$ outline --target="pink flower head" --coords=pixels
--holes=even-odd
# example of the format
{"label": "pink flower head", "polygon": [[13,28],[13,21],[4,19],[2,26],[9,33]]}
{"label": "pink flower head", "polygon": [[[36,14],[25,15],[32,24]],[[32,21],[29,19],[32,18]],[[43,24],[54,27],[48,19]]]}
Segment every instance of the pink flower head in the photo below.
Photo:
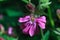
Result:
{"label": "pink flower head", "polygon": [[[37,18],[31,18],[31,16],[26,16],[22,18],[21,19],[20,17],[18,21],[25,24],[23,25],[25,26],[23,30],[23,33],[29,34],[31,37],[34,35],[37,27],[37,23],[41,29],[45,29],[46,19],[46,17],[44,16]],[[21,27],[23,27],[22,25]],[[31,21],[31,19],[32,19],[32,20]]]}
{"label": "pink flower head", "polygon": [[8,29],[8,33],[10,36],[13,32],[12,33],[13,29],[14,28],[10,27]]}

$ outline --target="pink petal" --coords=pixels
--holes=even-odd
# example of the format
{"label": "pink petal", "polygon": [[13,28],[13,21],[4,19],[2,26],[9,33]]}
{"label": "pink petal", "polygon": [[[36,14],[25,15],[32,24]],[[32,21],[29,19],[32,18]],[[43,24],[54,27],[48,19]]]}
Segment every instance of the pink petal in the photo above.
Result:
{"label": "pink petal", "polygon": [[39,26],[43,29],[45,29],[46,19],[46,17],[44,16],[41,17],[36,19],[36,21],[37,21]]}
{"label": "pink petal", "polygon": [[44,16],[41,17],[36,19],[36,21],[40,22],[39,21],[46,23],[46,17]]}
{"label": "pink petal", "polygon": [[11,35],[12,33],[13,28],[11,27],[9,27],[8,30],[8,34]]}
{"label": "pink petal", "polygon": [[38,25],[42,28],[40,29],[45,29],[45,23],[41,22],[40,21]]}
{"label": "pink petal", "polygon": [[27,26],[27,27],[23,29],[23,33],[28,34],[28,32],[30,28],[30,26]]}
{"label": "pink petal", "polygon": [[31,27],[29,31],[29,35],[32,37],[34,35],[36,28],[36,24],[35,22],[32,26],[31,24]]}
{"label": "pink petal", "polygon": [[21,22],[25,22],[29,20],[30,20],[30,16],[26,16],[23,18],[19,18],[19,20],[17,21]]}
{"label": "pink petal", "polygon": [[25,25],[26,26],[23,30],[23,33],[28,34],[28,32],[31,26],[30,27],[30,22],[29,22],[25,23]]}

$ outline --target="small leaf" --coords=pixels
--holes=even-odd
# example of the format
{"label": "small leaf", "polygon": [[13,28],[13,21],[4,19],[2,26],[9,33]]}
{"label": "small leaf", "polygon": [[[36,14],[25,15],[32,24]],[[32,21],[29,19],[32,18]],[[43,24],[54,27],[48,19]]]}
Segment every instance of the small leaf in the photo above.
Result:
{"label": "small leaf", "polygon": [[49,38],[50,32],[48,30],[43,37],[44,40],[48,40]]}
{"label": "small leaf", "polygon": [[60,35],[60,28],[56,28],[56,30],[53,30],[54,33],[58,35]]}
{"label": "small leaf", "polygon": [[48,6],[52,3],[48,1],[50,0],[40,0],[40,8],[38,9],[41,9],[48,8]]}
{"label": "small leaf", "polygon": [[56,30],[60,32],[60,28],[56,28]]}
{"label": "small leaf", "polygon": [[55,34],[60,35],[60,33],[57,31],[53,31]]}
{"label": "small leaf", "polygon": [[26,0],[22,0],[23,2],[28,3],[28,1]]}

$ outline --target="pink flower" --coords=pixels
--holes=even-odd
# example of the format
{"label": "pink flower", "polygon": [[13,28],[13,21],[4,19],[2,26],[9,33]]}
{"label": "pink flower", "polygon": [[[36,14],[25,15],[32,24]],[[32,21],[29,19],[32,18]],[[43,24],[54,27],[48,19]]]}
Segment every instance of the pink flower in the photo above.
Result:
{"label": "pink flower", "polygon": [[8,29],[8,34],[11,35],[12,35],[13,31],[12,33],[13,29],[14,28],[10,27]]}
{"label": "pink flower", "polygon": [[41,29],[45,29],[46,19],[46,17],[44,16],[38,18],[34,18],[32,17],[31,19],[31,16],[26,16],[22,18],[18,18],[20,19],[18,21],[25,24],[23,25],[25,26],[20,26],[25,28],[23,28],[23,33],[28,34],[32,37],[35,33],[36,32],[37,24],[38,24]]}

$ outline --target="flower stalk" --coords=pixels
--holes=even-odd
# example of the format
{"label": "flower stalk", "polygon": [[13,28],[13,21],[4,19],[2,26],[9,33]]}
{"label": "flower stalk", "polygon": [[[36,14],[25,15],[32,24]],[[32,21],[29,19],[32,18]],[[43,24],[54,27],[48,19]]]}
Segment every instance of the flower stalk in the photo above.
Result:
{"label": "flower stalk", "polygon": [[41,28],[41,33],[42,39],[40,40],[44,40],[43,35],[44,37],[43,30]]}

